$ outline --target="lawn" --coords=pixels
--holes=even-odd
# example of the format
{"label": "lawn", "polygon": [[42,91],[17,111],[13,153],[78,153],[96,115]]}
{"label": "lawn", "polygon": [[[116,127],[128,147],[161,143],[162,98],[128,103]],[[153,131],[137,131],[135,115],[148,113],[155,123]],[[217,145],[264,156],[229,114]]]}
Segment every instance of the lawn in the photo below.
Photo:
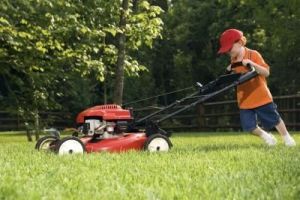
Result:
{"label": "lawn", "polygon": [[4,134],[0,134],[0,199],[90,199],[181,199],[292,199],[300,199],[300,134],[294,134],[299,146],[292,148],[285,147],[280,140],[278,145],[272,148],[265,146],[259,138],[248,134],[234,133],[182,133],[174,135],[171,139],[174,145],[173,149],[167,153],[128,152],[119,154],[105,153],[98,153],[81,155],[59,156],[50,153],[38,152],[34,150],[34,143],[28,143],[25,136],[20,136]]}

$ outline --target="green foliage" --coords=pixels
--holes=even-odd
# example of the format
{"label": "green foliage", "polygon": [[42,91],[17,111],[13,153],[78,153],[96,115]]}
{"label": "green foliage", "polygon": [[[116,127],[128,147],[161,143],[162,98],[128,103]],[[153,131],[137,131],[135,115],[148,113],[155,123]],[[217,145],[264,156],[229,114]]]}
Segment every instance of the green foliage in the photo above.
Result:
{"label": "green foliage", "polygon": [[[119,20],[120,0],[109,1],[99,0],[78,1],[66,0],[35,0],[27,1],[19,0],[13,1],[5,0],[0,3],[0,62],[1,68],[0,77],[3,84],[1,95],[5,97],[5,103],[14,109],[18,108],[21,113],[31,113],[37,110],[60,109],[72,108],[74,104],[65,100],[68,99],[78,100],[76,107],[83,108],[94,101],[88,100],[97,94],[85,94],[88,92],[96,92],[89,89],[103,82],[105,78],[109,81],[114,75],[118,49],[116,45],[117,33],[125,32],[129,40],[125,47],[131,52],[136,51],[144,45],[151,47],[154,39],[160,36],[163,24],[159,16],[162,11],[159,7],[150,5],[147,1],[139,1],[138,8],[134,13],[130,5],[129,22],[125,30],[121,30],[118,25]],[[126,56],[126,69],[127,75],[138,75],[139,72],[147,69],[143,66],[129,52]]]}
{"label": "green foliage", "polygon": [[[300,1],[296,0],[253,1],[223,0],[206,1],[200,0],[194,1],[186,0],[168,1],[170,0],[129,1],[129,9],[127,13],[127,25],[122,30],[119,26],[121,1],[117,0],[81,0],[77,1],[67,0],[32,0],[28,1],[20,0],[3,0],[0,4],[0,100],[2,107],[7,107],[27,113],[37,110],[60,109],[76,112],[89,105],[103,102],[103,95],[111,102],[112,85],[115,75],[118,51],[117,40],[119,34],[123,32],[126,36],[126,45],[125,68],[126,79],[124,95],[127,102],[154,95],[191,86],[196,82],[207,83],[222,73],[229,62],[228,57],[216,55],[219,45],[218,38],[225,29],[234,27],[243,30],[248,40],[248,47],[259,51],[271,67],[271,75],[268,80],[273,95],[292,94],[299,92],[300,80],[298,74],[300,64],[299,53],[299,35]],[[165,104],[173,101],[180,96],[173,94],[165,98],[159,98],[151,104]],[[231,93],[224,98],[233,98]]]}
{"label": "green foliage", "polygon": [[[10,136],[0,135],[0,199],[143,199],[258,199],[298,199],[300,193],[299,176],[299,146],[288,148],[280,144],[276,147],[272,148],[265,146],[259,138],[252,135],[235,133],[187,133],[174,135],[171,139],[174,145],[173,149],[167,153],[128,152],[119,154],[107,153],[96,153],[83,155],[59,156],[49,153],[34,151],[34,144],[26,142],[26,136]],[[295,134],[295,139],[300,143],[300,135]]]}
{"label": "green foliage", "polygon": [[[140,56],[149,68],[151,80],[154,84],[151,91],[156,91],[148,94],[145,97],[191,86],[197,82],[206,83],[223,74],[229,63],[229,58],[225,55],[217,55],[219,44],[219,37],[222,32],[229,28],[236,28],[243,31],[248,41],[247,46],[260,52],[271,68],[271,74],[268,80],[271,91],[273,95],[287,95],[299,92],[300,81],[298,71],[300,70],[299,55],[300,49],[299,44],[300,24],[300,1],[294,0],[257,1],[221,0],[207,1],[199,0],[195,1],[185,0],[178,0],[176,1],[169,1],[169,7],[165,8],[165,12],[163,16],[164,26],[163,39],[155,42],[154,47],[151,51],[145,50],[149,53],[140,53]],[[173,95],[168,97],[168,102],[174,101],[178,96]],[[226,98],[234,99],[234,93],[225,94]],[[158,4],[163,1],[156,1]]]}

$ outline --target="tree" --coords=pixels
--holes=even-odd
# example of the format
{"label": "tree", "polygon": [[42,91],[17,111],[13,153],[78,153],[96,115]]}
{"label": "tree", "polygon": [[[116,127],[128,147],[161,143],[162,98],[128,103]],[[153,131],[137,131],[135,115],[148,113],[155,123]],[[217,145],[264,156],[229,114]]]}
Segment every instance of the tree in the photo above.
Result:
{"label": "tree", "polygon": [[[299,80],[297,71],[299,71],[299,50],[299,21],[300,15],[299,10],[299,1],[295,0],[284,1],[280,0],[270,1],[241,1],[235,0],[201,1],[178,0],[176,1],[154,1],[162,5],[168,4],[164,7],[165,12],[162,16],[164,23],[163,39],[156,40],[151,50],[144,49],[143,51],[139,51],[139,56],[142,63],[148,66],[149,73],[143,75],[143,79],[127,80],[129,87],[124,86],[130,95],[126,95],[126,102],[134,101],[138,98],[144,98],[171,91],[191,86],[198,81],[205,83],[209,82],[224,72],[224,68],[230,63],[228,57],[216,53],[219,47],[219,37],[222,32],[228,28],[237,28],[242,30],[247,38],[248,42],[247,46],[260,52],[266,61],[271,67],[271,75],[268,79],[268,83],[273,95],[292,94],[299,92]],[[151,104],[165,104],[171,102],[180,97],[172,94],[165,98],[159,98],[146,103]],[[225,94],[226,98],[234,99],[234,93]],[[142,102],[139,106],[146,106]],[[135,95],[137,90],[139,95]]]}
{"label": "tree", "polygon": [[[162,10],[158,7],[152,6],[146,1],[139,2],[137,14],[130,16],[124,30],[120,29],[118,24],[119,18],[120,0],[106,1],[100,0],[94,1],[50,0],[40,1],[36,0],[28,1],[17,0],[13,1],[5,0],[1,2],[0,12],[0,62],[2,66],[0,77],[3,84],[1,88],[2,102],[6,103],[10,108],[18,110],[19,114],[31,121],[36,121],[36,128],[38,131],[39,110],[62,109],[64,104],[63,97],[77,98],[82,95],[63,87],[77,85],[77,83],[87,80],[83,77],[88,77],[99,83],[103,82],[106,77],[108,84],[115,75],[118,55],[117,42],[117,35],[124,32],[127,38],[126,46],[129,51],[136,51],[143,45],[151,46],[153,39],[160,36],[162,25],[159,15]],[[124,62],[124,70],[127,75],[138,75],[139,70],[145,70],[144,66],[140,65],[136,59],[129,54],[124,54],[120,63]]]}
{"label": "tree", "polygon": [[121,105],[122,103],[123,94],[124,82],[124,66],[126,50],[126,38],[125,31],[127,18],[129,6],[129,0],[122,0],[122,5],[120,11],[120,18],[119,27],[121,31],[118,35],[118,53],[116,67],[116,74],[114,92],[114,102],[117,104]]}

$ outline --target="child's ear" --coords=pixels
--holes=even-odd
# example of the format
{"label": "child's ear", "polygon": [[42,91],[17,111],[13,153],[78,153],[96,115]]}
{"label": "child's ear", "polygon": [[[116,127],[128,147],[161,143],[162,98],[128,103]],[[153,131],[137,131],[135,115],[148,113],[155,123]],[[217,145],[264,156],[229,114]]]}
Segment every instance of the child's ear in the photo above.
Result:
{"label": "child's ear", "polygon": [[242,46],[246,46],[247,41],[246,37],[243,36],[239,41],[240,42]]}
{"label": "child's ear", "polygon": [[244,46],[244,42],[241,40],[239,40],[238,43],[242,46]]}

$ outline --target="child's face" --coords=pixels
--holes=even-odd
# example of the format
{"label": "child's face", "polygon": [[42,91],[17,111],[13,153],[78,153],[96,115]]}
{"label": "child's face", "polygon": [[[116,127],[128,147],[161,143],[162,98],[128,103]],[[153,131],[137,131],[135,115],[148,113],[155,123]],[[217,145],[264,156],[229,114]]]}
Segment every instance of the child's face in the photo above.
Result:
{"label": "child's face", "polygon": [[229,54],[231,58],[234,58],[238,56],[242,50],[242,46],[240,42],[235,42],[237,43],[234,43],[232,47],[229,51],[228,54]]}

